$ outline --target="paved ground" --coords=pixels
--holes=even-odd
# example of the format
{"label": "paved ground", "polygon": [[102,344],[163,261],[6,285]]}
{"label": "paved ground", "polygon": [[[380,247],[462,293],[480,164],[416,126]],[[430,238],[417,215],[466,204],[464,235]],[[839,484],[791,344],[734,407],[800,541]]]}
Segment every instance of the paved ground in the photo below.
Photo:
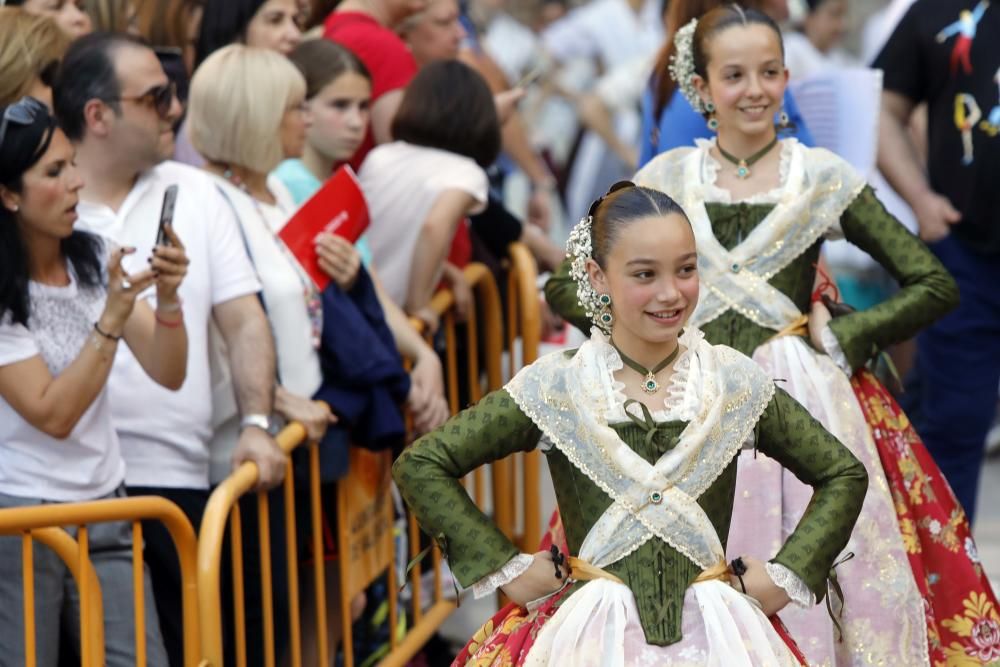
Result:
{"label": "paved ground", "polygon": [[994,456],[987,462],[982,480],[977,513],[977,522],[974,528],[974,535],[985,570],[993,582],[994,591],[1000,593],[1000,456]]}

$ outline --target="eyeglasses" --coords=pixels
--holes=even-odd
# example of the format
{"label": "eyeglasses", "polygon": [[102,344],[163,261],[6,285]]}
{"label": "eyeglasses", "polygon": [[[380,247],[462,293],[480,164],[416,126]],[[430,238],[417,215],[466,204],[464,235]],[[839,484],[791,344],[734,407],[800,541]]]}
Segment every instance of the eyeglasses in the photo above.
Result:
{"label": "eyeglasses", "polygon": [[0,147],[3,144],[9,124],[16,124],[22,126],[26,126],[30,125],[42,114],[48,114],[48,108],[40,101],[32,97],[26,96],[6,108],[0,121]]}
{"label": "eyeglasses", "polygon": [[151,98],[154,108],[161,119],[166,119],[169,114],[173,101],[176,95],[176,85],[172,80],[166,84],[152,88],[146,92],[137,96],[121,96],[117,98],[113,98],[106,101],[127,101],[140,102]]}

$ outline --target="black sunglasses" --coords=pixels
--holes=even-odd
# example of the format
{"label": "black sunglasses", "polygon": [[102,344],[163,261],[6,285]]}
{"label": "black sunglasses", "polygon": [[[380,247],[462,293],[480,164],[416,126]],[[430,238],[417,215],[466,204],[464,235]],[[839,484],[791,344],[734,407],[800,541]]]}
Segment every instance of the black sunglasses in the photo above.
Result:
{"label": "black sunglasses", "polygon": [[172,81],[163,85],[157,86],[142,94],[128,97],[124,96],[107,100],[108,101],[129,101],[138,102],[148,99],[152,100],[154,108],[161,119],[165,119],[169,114],[174,99],[176,95],[176,84]]}
{"label": "black sunglasses", "polygon": [[30,125],[42,114],[48,114],[48,108],[40,101],[32,97],[26,96],[6,108],[0,121],[0,146],[2,146],[9,125],[14,124],[22,126],[26,126]]}

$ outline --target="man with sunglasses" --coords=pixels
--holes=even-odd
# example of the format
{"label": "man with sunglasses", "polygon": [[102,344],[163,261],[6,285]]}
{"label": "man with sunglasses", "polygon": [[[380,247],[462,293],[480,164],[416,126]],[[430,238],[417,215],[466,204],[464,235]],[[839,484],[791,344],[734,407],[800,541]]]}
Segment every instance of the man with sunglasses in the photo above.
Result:
{"label": "man with sunglasses", "polygon": [[[240,411],[243,426],[232,464],[253,461],[258,465],[260,489],[278,485],[284,474],[284,457],[269,432],[275,374],[275,354],[269,326],[257,296],[260,287],[245,250],[234,215],[208,175],[199,170],[167,160],[174,148],[173,128],[183,109],[153,50],[130,35],[101,33],[80,38],[66,53],[52,94],[59,122],[77,150],[76,163],[85,183],[80,195],[79,226],[135,248],[128,271],[147,261],[155,242],[166,188],[178,186],[173,225],[190,258],[189,272],[180,293],[190,342],[186,383],[177,392],[162,391],[144,373],[130,353],[122,349],[116,360],[109,383],[113,413],[127,467],[126,486],[130,495],[160,494],[181,506],[197,530],[209,493],[209,443],[215,425]],[[171,664],[182,664],[181,620],[179,568],[171,541],[162,524],[152,522],[144,527],[145,555],[151,572],[160,620]],[[233,371],[220,382],[216,367]]]}

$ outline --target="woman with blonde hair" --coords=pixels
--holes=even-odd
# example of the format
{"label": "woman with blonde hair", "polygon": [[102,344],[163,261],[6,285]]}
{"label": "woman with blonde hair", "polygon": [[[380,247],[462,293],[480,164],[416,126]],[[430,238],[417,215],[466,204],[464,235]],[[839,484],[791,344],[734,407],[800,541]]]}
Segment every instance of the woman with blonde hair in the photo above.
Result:
{"label": "woman with blonde hair", "polygon": [[11,104],[25,96],[29,95],[44,102],[51,108],[51,80],[70,41],[53,20],[47,17],[30,13],[20,7],[0,7],[0,71],[3,75],[0,79],[0,105]]}
{"label": "woman with blonde hair", "polygon": [[[310,400],[322,378],[318,352],[313,343],[319,324],[318,296],[292,256],[284,248],[276,234],[295,209],[285,187],[266,176],[288,155],[301,155],[305,129],[304,99],[305,86],[301,73],[284,57],[271,51],[234,44],[218,50],[201,63],[191,81],[186,125],[194,148],[207,159],[204,169],[215,177],[216,185],[230,206],[238,223],[245,245],[262,287],[260,297],[272,328],[277,356],[274,409],[280,419],[305,423],[310,441],[321,440],[334,417],[324,404]],[[221,406],[232,405],[232,395],[224,383],[215,392],[213,422],[217,425],[210,444],[210,480],[216,483],[228,475],[231,455],[239,435],[239,416]],[[244,534],[244,579],[254,588],[246,591],[248,664],[263,664],[262,609],[256,536]],[[287,615],[288,596],[286,579],[275,576],[272,590],[275,617]],[[280,535],[284,528],[282,493],[271,493],[270,529]],[[278,573],[284,570],[287,556],[282,540],[271,541],[272,566]],[[257,527],[256,503],[242,503],[244,529]],[[276,655],[281,655],[288,640],[280,623],[275,641]],[[222,361],[220,374],[227,375],[228,366]]]}
{"label": "woman with blonde hair", "polygon": [[[305,422],[311,439],[320,439],[333,418],[328,409],[308,400],[320,385],[321,373],[315,341],[320,323],[318,294],[307,277],[276,235],[295,209],[292,198],[279,179],[267,176],[286,157],[302,155],[306,125],[305,84],[302,75],[287,59],[275,52],[234,44],[216,51],[200,66],[192,80],[188,119],[193,145],[207,159],[205,170],[212,174],[238,219],[250,257],[263,284],[263,299],[275,336],[281,382],[276,389],[276,409],[284,418]],[[216,434],[216,444],[227,450],[235,441],[226,423]],[[228,452],[215,451],[214,456],[228,461]]]}
{"label": "woman with blonde hair", "polygon": [[[321,291],[278,235],[297,207],[293,196],[277,175],[268,176],[283,160],[302,157],[309,123],[306,102],[307,86],[302,74],[288,59],[273,51],[232,44],[210,54],[192,78],[188,120],[193,146],[207,159],[205,170],[212,174],[238,220],[249,255],[263,287],[262,300],[274,333],[279,378],[276,388],[275,409],[284,419],[304,422],[311,441],[320,441],[322,481],[332,482],[345,472],[348,441],[376,449],[402,446],[405,429],[398,406],[405,402],[411,386],[381,311],[372,280],[357,261],[349,272],[332,271],[330,285]],[[234,439],[225,426],[216,434],[213,459],[225,461]],[[324,501],[324,514],[330,514],[332,501]],[[307,654],[313,649],[311,640],[303,647]],[[306,622],[313,617],[307,606]],[[326,429],[339,421],[337,429]]]}

